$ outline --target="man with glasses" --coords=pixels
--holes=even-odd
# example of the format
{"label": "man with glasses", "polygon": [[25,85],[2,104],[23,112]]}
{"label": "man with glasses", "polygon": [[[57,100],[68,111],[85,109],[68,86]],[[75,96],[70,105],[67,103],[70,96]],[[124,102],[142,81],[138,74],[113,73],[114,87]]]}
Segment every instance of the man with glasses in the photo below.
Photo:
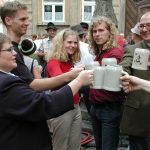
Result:
{"label": "man with glasses", "polygon": [[[150,150],[150,140],[149,136],[150,130],[150,93],[140,90],[139,91],[135,91],[130,93],[127,95],[127,99],[124,106],[124,111],[121,124],[121,131],[126,134],[129,135],[129,144],[130,150]],[[125,49],[125,52],[124,57],[120,65],[122,65],[125,71],[126,71],[130,74],[146,80],[150,80],[150,68],[147,70],[139,70],[131,68],[133,59],[134,52],[136,48],[146,49],[150,50],[150,11],[149,11],[142,16],[140,20],[138,28],[139,28],[140,32],[140,34],[143,40],[140,42],[136,44]]]}
{"label": "man with glasses", "polygon": [[139,29],[142,30],[144,29],[144,27],[148,29],[149,31],[150,29],[150,23],[142,24],[142,22],[139,26]]}

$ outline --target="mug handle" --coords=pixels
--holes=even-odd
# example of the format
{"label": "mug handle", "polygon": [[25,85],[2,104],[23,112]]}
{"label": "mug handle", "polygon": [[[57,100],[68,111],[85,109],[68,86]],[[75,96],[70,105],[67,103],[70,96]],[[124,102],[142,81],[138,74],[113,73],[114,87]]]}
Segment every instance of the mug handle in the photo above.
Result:
{"label": "mug handle", "polygon": [[129,75],[126,71],[122,71],[122,75]]}
{"label": "mug handle", "polygon": [[[122,71],[122,75],[129,75],[126,71]],[[121,85],[122,81],[120,81],[120,88],[122,88],[122,83]]]}

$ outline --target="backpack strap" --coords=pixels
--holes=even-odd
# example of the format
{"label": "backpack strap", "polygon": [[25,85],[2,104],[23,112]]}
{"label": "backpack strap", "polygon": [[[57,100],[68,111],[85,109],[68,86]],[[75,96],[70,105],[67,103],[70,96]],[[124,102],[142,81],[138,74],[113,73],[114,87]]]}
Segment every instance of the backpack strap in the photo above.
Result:
{"label": "backpack strap", "polygon": [[30,70],[33,75],[33,66],[35,58],[34,60],[33,58],[31,65],[31,70]]}

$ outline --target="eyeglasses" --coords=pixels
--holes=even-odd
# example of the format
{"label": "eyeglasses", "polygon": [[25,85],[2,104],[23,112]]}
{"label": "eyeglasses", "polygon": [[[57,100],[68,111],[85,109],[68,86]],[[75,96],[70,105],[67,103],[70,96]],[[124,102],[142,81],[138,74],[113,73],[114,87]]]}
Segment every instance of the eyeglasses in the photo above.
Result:
{"label": "eyeglasses", "polygon": [[12,45],[11,47],[7,49],[1,50],[0,51],[7,51],[12,53],[14,51],[14,47]]}
{"label": "eyeglasses", "polygon": [[147,24],[141,24],[138,26],[141,31],[142,29],[143,31],[144,27],[148,30],[150,30],[150,23],[145,23]]}

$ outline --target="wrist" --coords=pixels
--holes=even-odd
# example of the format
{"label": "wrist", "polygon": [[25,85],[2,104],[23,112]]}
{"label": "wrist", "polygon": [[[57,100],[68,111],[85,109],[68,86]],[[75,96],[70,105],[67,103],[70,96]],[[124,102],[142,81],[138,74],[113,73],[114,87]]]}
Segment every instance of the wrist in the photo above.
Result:
{"label": "wrist", "polygon": [[73,95],[74,95],[79,91],[82,86],[82,83],[79,81],[81,80],[75,79],[68,84],[70,87],[71,87]]}
{"label": "wrist", "polygon": [[73,74],[72,71],[69,71],[68,74],[68,82],[74,80]]}
{"label": "wrist", "polygon": [[77,87],[78,86],[80,89],[82,86],[81,80],[80,82],[77,78],[75,79],[74,80],[74,81]]}

